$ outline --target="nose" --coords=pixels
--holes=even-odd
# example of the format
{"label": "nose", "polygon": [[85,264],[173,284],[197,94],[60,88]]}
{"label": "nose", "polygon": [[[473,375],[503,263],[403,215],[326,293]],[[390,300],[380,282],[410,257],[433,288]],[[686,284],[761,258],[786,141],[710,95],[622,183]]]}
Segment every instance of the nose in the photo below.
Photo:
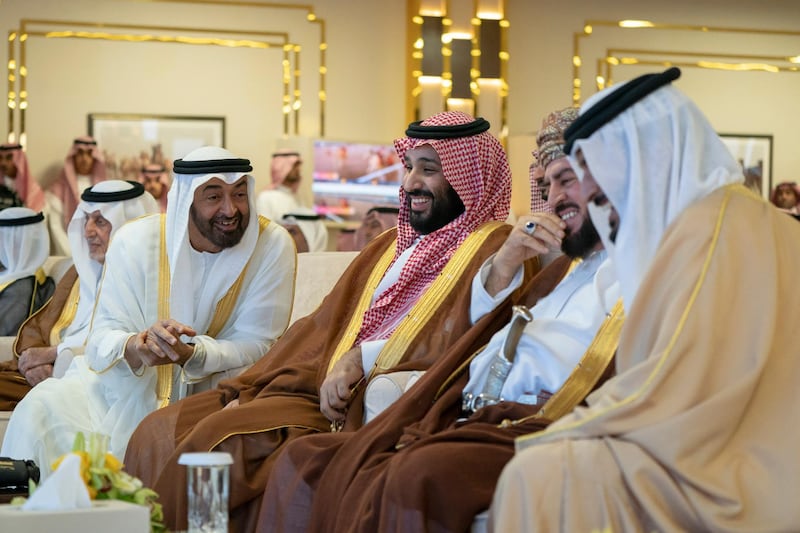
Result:
{"label": "nose", "polygon": [[222,201],[220,208],[220,212],[224,215],[230,217],[235,215],[237,210],[235,204],[231,195],[225,194]]}
{"label": "nose", "polygon": [[409,192],[417,190],[423,187],[423,181],[421,178],[421,173],[413,167],[409,170],[407,170],[403,179],[403,187],[406,192]]}
{"label": "nose", "polygon": [[554,207],[558,205],[562,199],[566,197],[566,195],[558,180],[553,180],[550,185],[548,192],[548,202],[551,207]]}

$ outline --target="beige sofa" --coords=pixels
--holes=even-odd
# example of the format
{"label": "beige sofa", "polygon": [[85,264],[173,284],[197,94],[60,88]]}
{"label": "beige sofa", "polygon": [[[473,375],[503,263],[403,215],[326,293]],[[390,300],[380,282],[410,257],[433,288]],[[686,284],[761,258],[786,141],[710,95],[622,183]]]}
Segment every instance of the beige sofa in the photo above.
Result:
{"label": "beige sofa", "polygon": [[[341,274],[357,254],[357,252],[316,252],[299,254],[298,259],[295,294],[290,324],[302,317],[314,311],[339,278]],[[44,270],[58,281],[70,266],[71,262],[67,257],[52,257],[45,263]],[[0,360],[11,359],[14,337],[0,337]],[[0,411],[0,441],[1,443],[11,412]]]}

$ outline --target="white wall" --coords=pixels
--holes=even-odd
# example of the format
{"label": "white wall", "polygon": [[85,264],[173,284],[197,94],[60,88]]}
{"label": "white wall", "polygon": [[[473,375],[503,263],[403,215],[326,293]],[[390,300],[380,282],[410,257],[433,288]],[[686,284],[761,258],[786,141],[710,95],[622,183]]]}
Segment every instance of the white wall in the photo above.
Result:
{"label": "white wall", "polygon": [[[86,131],[86,114],[93,112],[123,112],[188,115],[224,115],[227,119],[227,147],[254,162],[259,188],[268,181],[269,155],[277,146],[293,145],[308,153],[310,140],[319,134],[318,77],[320,27],[305,20],[305,11],[255,7],[119,0],[0,0],[0,30],[5,34],[23,19],[108,22],[254,31],[285,31],[302,46],[301,73],[302,105],[299,138],[284,138],[280,98],[282,94],[280,52],[167,44],[33,38],[28,41],[29,107],[27,114],[29,158],[34,171],[44,182],[60,164],[72,138]],[[534,132],[547,112],[571,104],[573,34],[580,31],[587,20],[646,19],[663,23],[790,30],[800,31],[800,2],[784,0],[613,0],[507,0],[510,48],[508,118],[510,138],[508,144],[515,179],[513,209],[518,214],[525,211],[528,201],[527,171]],[[327,25],[327,101],[325,111],[325,137],[334,140],[388,142],[405,129],[406,7],[404,0],[286,0],[287,4],[311,5]],[[733,73],[686,68],[677,85],[693,97],[719,131],[774,134],[773,181],[796,179],[800,158],[798,133],[800,74]],[[598,28],[580,43],[587,62],[612,47],[800,55],[800,37],[776,38],[737,34],[662,33]],[[616,69],[616,82],[661,67]],[[594,63],[583,69],[584,98],[593,92]],[[0,131],[7,131],[7,113],[0,113]],[[1,48],[0,59],[7,59],[6,47]]]}

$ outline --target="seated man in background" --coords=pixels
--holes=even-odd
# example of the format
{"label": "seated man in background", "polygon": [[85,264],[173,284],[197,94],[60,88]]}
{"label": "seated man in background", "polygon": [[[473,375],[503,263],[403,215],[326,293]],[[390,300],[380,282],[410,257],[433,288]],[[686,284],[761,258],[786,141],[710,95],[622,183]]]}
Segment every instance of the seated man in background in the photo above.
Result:
{"label": "seated man in background", "polygon": [[[487,263],[473,282],[472,314],[476,314],[479,305],[496,306],[520,285],[523,262],[546,253],[559,243],[565,255],[553,262],[526,286],[516,301],[531,307],[525,321],[498,326],[488,345],[457,343],[396,403],[358,433],[308,436],[289,444],[279,457],[264,496],[258,531],[468,531],[476,514],[487,509],[503,465],[514,455],[514,437],[544,426],[582,400],[611,364],[621,315],[617,284],[581,196],[579,183],[563,152],[563,131],[577,116],[577,109],[570,107],[548,115],[537,135],[536,165],[531,170],[532,206],[541,193],[548,201],[552,214],[540,212],[521,217],[504,245]],[[496,380],[500,352],[513,361],[504,379]],[[593,368],[589,375],[575,368]]]}
{"label": "seated man in background", "polygon": [[800,429],[786,418],[800,408],[796,326],[800,287],[795,281],[800,265],[800,226],[743,185],[742,171],[703,114],[689,98],[669,83],[681,74],[676,67],[662,73],[646,75],[597,93],[584,103],[580,117],[566,133],[566,150],[578,174],[589,211],[616,271],[627,315],[616,358],[616,374],[588,398],[588,407],[578,408],[549,427],[517,443],[519,452],[503,471],[491,506],[494,531],[794,531],[800,523],[796,494],[800,493]]}
{"label": "seated man in background", "polygon": [[50,244],[43,215],[25,207],[10,207],[0,211],[0,262],[5,268],[0,274],[0,336],[15,336],[23,322],[52,296],[55,286],[54,280],[46,275],[42,267],[49,255]]}
{"label": "seated man in background", "polygon": [[399,208],[388,206],[377,206],[369,209],[365,215],[360,226],[356,231],[355,236],[355,250],[362,250],[370,241],[385,231],[397,225]]}
{"label": "seated man in background", "polygon": [[183,451],[225,451],[234,455],[230,484],[231,530],[252,532],[276,451],[298,436],[331,430],[332,426],[350,431],[363,425],[363,383],[388,370],[424,370],[469,328],[470,281],[484,260],[498,249],[511,228],[504,223],[510,204],[510,172],[503,147],[488,131],[489,123],[460,112],[445,112],[409,126],[406,137],[395,141],[396,152],[405,163],[406,174],[399,192],[401,209],[397,230],[384,233],[357,256],[315,312],[297,321],[273,347],[272,353],[239,378],[223,382],[218,390],[194,396],[146,418],[134,434],[125,463],[129,471],[159,493],[168,528],[186,528],[186,472],[176,461]]}
{"label": "seated man in background", "polygon": [[272,154],[271,169],[271,183],[269,187],[258,194],[256,201],[256,207],[258,214],[264,216],[273,221],[280,221],[285,213],[292,212],[301,207],[297,194],[302,177],[300,171],[302,162],[299,152],[283,149]]}
{"label": "seated man in background", "polygon": [[782,211],[795,216],[800,214],[800,210],[797,205],[800,205],[800,192],[796,184],[792,182],[784,182],[777,185],[773,190],[770,198],[773,205]]}
{"label": "seated man in background", "polygon": [[105,161],[95,139],[88,136],[81,136],[74,140],[64,160],[64,164],[56,180],[50,184],[45,193],[46,211],[53,255],[71,255],[67,234],[67,229],[79,201],[81,192],[87,188],[107,179]]}
{"label": "seated man in background", "polygon": [[143,184],[146,191],[158,202],[161,212],[165,212],[167,203],[168,194],[170,183],[168,174],[164,166],[159,163],[147,163],[141,169],[139,177],[139,181]]}
{"label": "seated man in background", "polygon": [[294,239],[296,247],[298,253],[309,252],[320,252],[326,250],[328,241],[328,231],[321,217],[311,209],[305,208],[296,208],[290,212],[286,213],[281,220],[281,225],[283,225]]}
{"label": "seated man in background", "polygon": [[27,207],[37,212],[41,211],[44,206],[44,193],[36,180],[30,173],[27,157],[20,144],[0,144],[0,151],[0,200],[0,209],[7,207]]}
{"label": "seated man in background", "polygon": [[114,233],[127,221],[158,210],[156,203],[140,184],[108,179],[84,191],[68,229],[74,264],[60,280],[51,299],[22,325],[14,343],[13,360],[0,364],[0,410],[11,411],[31,388],[50,376],[61,377],[75,354],[82,354],[88,333],[96,295],[109,242]]}
{"label": "seated man in background", "polygon": [[221,378],[237,376],[265,354],[287,326],[292,304],[296,258],[291,238],[283,228],[256,216],[252,200],[254,182],[249,162],[221,148],[203,146],[175,163],[175,177],[166,215],[152,215],[131,222],[120,229],[110,244],[85,357],[76,358],[70,371],[60,380],[47,380],[31,390],[17,406],[8,425],[1,455],[16,458],[35,458],[45,478],[54,459],[70,450],[77,431],[110,434],[110,452],[123,458],[131,432],[146,414],[197,391],[214,387]]}

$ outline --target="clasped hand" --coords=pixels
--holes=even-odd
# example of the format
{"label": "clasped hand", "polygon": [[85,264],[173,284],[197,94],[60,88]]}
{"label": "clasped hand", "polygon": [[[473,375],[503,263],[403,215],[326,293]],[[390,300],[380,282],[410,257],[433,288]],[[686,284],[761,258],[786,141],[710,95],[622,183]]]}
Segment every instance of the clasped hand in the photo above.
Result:
{"label": "clasped hand", "polygon": [[341,422],[345,419],[347,408],[351,400],[356,387],[364,377],[364,370],[362,364],[362,356],[360,347],[355,347],[346,352],[330,371],[320,387],[320,410],[331,422]]}
{"label": "clasped hand", "polygon": [[52,376],[57,353],[57,349],[54,345],[50,347],[33,347],[25,349],[20,355],[18,362],[18,370],[25,378],[31,386],[35,386],[42,381]]}
{"label": "clasped hand", "polygon": [[137,369],[143,364],[147,366],[155,366],[174,363],[182,365],[191,357],[194,351],[194,345],[185,343],[180,340],[181,335],[193,336],[198,335],[194,329],[171,319],[157,321],[150,328],[136,334],[127,341],[125,349],[125,357],[132,368]]}

